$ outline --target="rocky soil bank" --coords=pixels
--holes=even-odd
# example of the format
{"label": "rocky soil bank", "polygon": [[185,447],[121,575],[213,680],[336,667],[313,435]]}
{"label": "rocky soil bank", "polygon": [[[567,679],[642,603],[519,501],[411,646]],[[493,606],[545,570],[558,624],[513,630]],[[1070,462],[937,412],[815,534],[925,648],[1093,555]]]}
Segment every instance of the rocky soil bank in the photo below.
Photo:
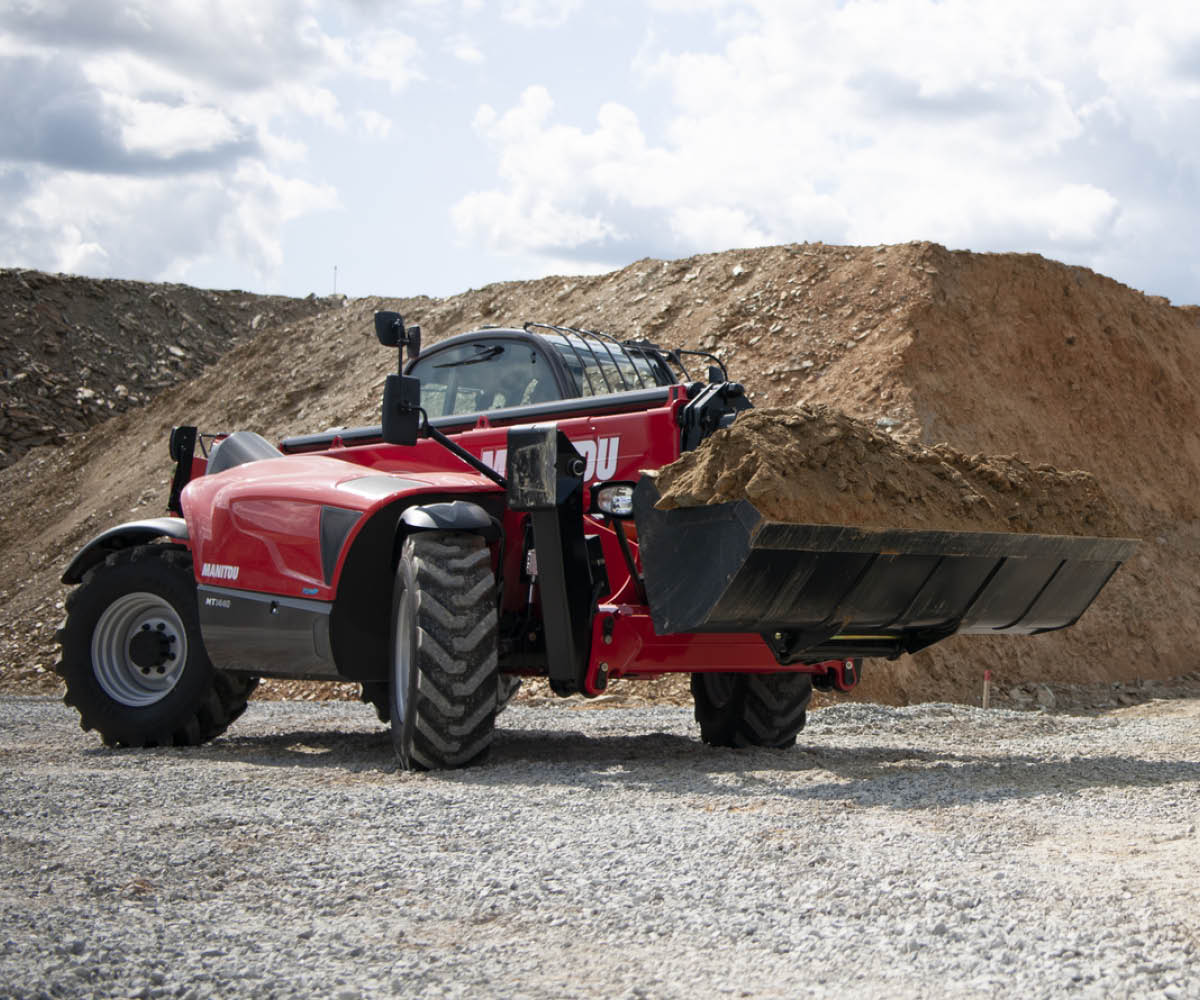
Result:
{"label": "rocky soil bank", "polygon": [[1030,639],[960,639],[870,670],[861,696],[897,703],[934,699],[976,700],[984,669],[1006,690],[1039,685],[1108,685],[1179,676],[1196,670],[1200,631],[1200,311],[1143,295],[1099,274],[1032,255],[954,253],[931,243],[844,248],[805,244],[704,255],[677,261],[644,260],[609,275],[496,284],[445,299],[361,299],[259,332],[196,378],[53,449],[38,449],[0,474],[0,686],[52,690],[54,653],[50,638],[63,596],[56,579],[73,548],[112,523],[163,509],[169,473],[164,444],[171,424],[187,421],[218,431],[247,426],[271,437],[377,420],[381,383],[394,358],[375,343],[369,319],[376,308],[396,308],[424,328],[427,342],[483,324],[518,324],[530,318],[582,325],[719,353],[758,405],[828,404],[899,442],[931,448],[943,443],[962,455],[1017,455],[1015,470],[1049,466],[1089,471],[1142,545],[1076,628]]}
{"label": "rocky soil bank", "polygon": [[246,336],[285,321],[329,309],[335,300],[258,295],[239,291],[205,291],[182,285],[52,275],[28,270],[0,269],[0,468],[12,463],[33,447],[62,444],[70,436],[149,400],[155,393],[194,376]]}

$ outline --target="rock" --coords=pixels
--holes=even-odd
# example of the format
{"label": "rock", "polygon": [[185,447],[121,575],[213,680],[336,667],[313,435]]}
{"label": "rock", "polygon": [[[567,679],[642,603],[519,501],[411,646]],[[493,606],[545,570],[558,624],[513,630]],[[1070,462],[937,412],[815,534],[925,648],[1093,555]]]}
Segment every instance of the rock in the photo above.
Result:
{"label": "rock", "polygon": [[1056,697],[1053,691],[1047,685],[1039,685],[1036,692],[1036,702],[1041,709],[1050,710],[1056,706]]}

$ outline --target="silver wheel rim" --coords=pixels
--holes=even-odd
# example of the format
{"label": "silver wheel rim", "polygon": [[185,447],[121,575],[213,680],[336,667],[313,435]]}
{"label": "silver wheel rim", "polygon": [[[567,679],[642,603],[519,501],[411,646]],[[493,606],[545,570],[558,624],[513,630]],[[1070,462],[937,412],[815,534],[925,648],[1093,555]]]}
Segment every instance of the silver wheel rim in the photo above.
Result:
{"label": "silver wheel rim", "polygon": [[[144,707],[160,701],[177,685],[187,660],[188,650],[186,630],[178,612],[161,597],[145,592],[135,592],[123,596],[109,605],[101,615],[93,632],[91,647],[93,669],[98,682],[107,695],[120,704],[131,707]],[[134,657],[134,643],[142,633],[156,634],[162,651],[160,662],[152,662],[143,653],[140,664]]]}

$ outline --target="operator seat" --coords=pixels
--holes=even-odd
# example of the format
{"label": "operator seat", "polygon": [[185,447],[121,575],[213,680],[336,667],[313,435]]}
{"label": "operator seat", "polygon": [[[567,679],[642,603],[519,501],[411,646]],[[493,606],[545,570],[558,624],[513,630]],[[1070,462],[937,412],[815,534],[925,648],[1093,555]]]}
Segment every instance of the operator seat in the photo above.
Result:
{"label": "operator seat", "polygon": [[208,459],[206,474],[215,474],[242,464],[264,459],[282,457],[283,453],[263,437],[252,431],[236,431],[216,444]]}

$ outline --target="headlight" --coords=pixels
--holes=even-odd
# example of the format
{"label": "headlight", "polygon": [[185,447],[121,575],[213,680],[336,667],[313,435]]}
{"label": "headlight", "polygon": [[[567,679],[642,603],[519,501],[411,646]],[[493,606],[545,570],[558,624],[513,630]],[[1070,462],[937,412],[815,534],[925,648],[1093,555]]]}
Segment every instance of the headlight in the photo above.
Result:
{"label": "headlight", "polygon": [[611,517],[620,518],[626,518],[633,515],[633,502],[634,484],[622,482],[605,484],[594,487],[592,491],[593,505],[594,510]]}

